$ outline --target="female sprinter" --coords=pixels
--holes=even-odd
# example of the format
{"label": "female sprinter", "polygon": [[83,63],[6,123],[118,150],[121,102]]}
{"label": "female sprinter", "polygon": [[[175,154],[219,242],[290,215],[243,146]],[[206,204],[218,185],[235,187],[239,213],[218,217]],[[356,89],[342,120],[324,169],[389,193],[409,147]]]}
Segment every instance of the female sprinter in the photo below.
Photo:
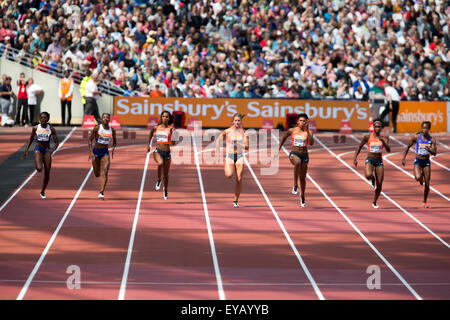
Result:
{"label": "female sprinter", "polygon": [[163,111],[160,116],[159,124],[151,129],[148,139],[147,152],[150,152],[151,146],[151,141],[153,136],[156,135],[156,148],[153,152],[153,157],[158,167],[158,179],[155,188],[157,190],[159,190],[161,186],[161,176],[163,173],[164,188],[163,186],[164,195],[164,199],[167,200],[168,198],[168,191],[169,171],[171,163],[171,158],[170,145],[174,145],[174,142],[172,142],[172,137],[175,130],[173,126],[173,118],[172,114],[168,111]]}
{"label": "female sprinter", "polygon": [[413,136],[405,150],[402,161],[402,165],[405,166],[406,162],[406,157],[410,147],[415,143],[415,150],[416,156],[414,162],[414,172],[415,178],[422,186],[425,181],[423,204],[424,208],[428,208],[427,202],[430,186],[431,167],[430,166],[430,154],[436,156],[437,151],[435,138],[431,137],[429,134],[431,127],[431,122],[427,121],[423,121],[421,125],[421,132],[418,132]]}
{"label": "female sprinter", "polygon": [[235,208],[239,207],[238,202],[240,194],[242,190],[242,178],[244,166],[244,150],[249,150],[249,141],[247,132],[245,132],[242,126],[242,121],[245,115],[237,113],[232,116],[232,123],[231,127],[223,131],[216,140],[216,154],[220,154],[220,144],[224,137],[226,137],[226,150],[225,165],[224,169],[226,178],[231,179],[235,171],[236,175],[236,181],[233,204]]}
{"label": "female sprinter", "polygon": [[[367,179],[372,181],[372,186],[375,187],[375,182],[376,180],[376,185],[374,197],[372,204],[373,208],[378,208],[377,201],[382,189],[382,184],[384,177],[384,171],[382,155],[383,146],[387,152],[390,152],[390,147],[388,143],[388,138],[381,135],[382,123],[380,119],[375,119],[373,123],[374,132],[364,136],[356,150],[353,161],[356,168],[357,165],[357,157],[363,147],[367,142],[368,146],[368,154],[365,163],[365,175]],[[375,178],[374,175],[374,170],[375,172]]]}
{"label": "female sprinter", "polygon": [[308,117],[305,113],[299,115],[297,122],[297,126],[289,129],[280,141],[279,148],[280,151],[284,143],[290,135],[292,138],[292,150],[289,155],[289,159],[294,166],[294,185],[292,190],[292,194],[298,194],[298,181],[300,180],[301,193],[300,197],[301,201],[300,202],[302,207],[306,206],[305,196],[306,180],[309,159],[308,150],[308,146],[314,143],[312,131],[309,130]]}
{"label": "female sprinter", "polygon": [[[106,113],[103,113],[101,119],[101,123],[94,128],[89,138],[88,143],[94,174],[98,178],[101,174],[101,185],[98,197],[100,199],[104,199],[104,192],[108,178],[108,174],[110,165],[110,160],[108,147],[112,139],[113,144],[111,154],[111,158],[113,158],[115,148],[117,144],[116,135],[116,130],[110,127],[109,123],[110,121],[110,114]],[[95,138],[95,145],[93,149],[92,142]]]}
{"label": "female sprinter", "polygon": [[[35,151],[34,155],[35,167],[38,172],[41,172],[43,168],[45,173],[42,188],[40,193],[41,199],[46,199],[45,190],[48,184],[49,180],[52,161],[52,153],[58,148],[59,142],[56,133],[55,129],[48,123],[50,116],[48,112],[40,112],[40,123],[35,127],[33,127],[24,155],[22,157],[24,160],[28,155],[28,150],[35,137],[36,141]],[[54,142],[54,146],[50,149],[50,135]]]}

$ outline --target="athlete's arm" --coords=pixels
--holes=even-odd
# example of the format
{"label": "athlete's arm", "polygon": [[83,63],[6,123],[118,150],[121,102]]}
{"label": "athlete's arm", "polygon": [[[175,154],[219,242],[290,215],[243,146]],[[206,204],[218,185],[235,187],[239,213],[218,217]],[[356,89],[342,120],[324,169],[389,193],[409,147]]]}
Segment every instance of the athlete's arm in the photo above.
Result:
{"label": "athlete's arm", "polygon": [[279,149],[277,150],[281,150],[282,146],[283,148],[284,143],[288,137],[292,134],[293,129],[292,128],[288,130],[287,131],[281,140],[279,145]]}
{"label": "athlete's arm", "polygon": [[57,136],[56,133],[55,129],[54,129],[52,125],[51,130],[51,132],[54,143],[53,149],[52,147],[50,150],[48,150],[52,153],[51,154],[57,149],[59,145],[59,141]]}
{"label": "athlete's arm", "polygon": [[216,146],[216,154],[217,156],[220,152],[220,145],[222,142],[222,141],[226,134],[226,130],[222,131],[221,133],[216,139],[215,148]]}
{"label": "athlete's arm", "polygon": [[113,158],[114,152],[117,145],[116,131],[113,127],[112,129],[113,143],[111,154],[111,158]]}
{"label": "athlete's arm", "polygon": [[411,139],[407,146],[406,147],[403,156],[402,160],[402,164],[404,167],[406,163],[406,159],[407,153],[408,153],[411,146],[416,143],[418,136],[418,134],[415,134]]}
{"label": "athlete's arm", "polygon": [[309,125],[310,124],[306,123],[306,128],[308,136],[308,141],[310,146],[313,146],[314,142],[313,133],[310,129],[309,131]]}
{"label": "athlete's arm", "polygon": [[244,135],[244,147],[247,152],[249,149],[249,137],[247,132],[245,132]]}
{"label": "athlete's arm", "polygon": [[92,142],[95,138],[99,129],[99,125],[95,126],[91,133],[91,134],[88,139],[89,153],[89,159],[93,159],[95,157],[93,151]]}
{"label": "athlete's arm", "polygon": [[170,145],[173,146],[176,144],[175,140],[173,140],[175,129],[175,127],[171,127],[171,138],[172,136]]}
{"label": "athlete's arm", "polygon": [[437,152],[437,150],[436,141],[434,137],[431,138],[432,145],[431,143],[431,148],[427,146],[426,148],[431,155],[436,156]]}
{"label": "athlete's arm", "polygon": [[364,135],[362,139],[356,150],[354,155],[353,162],[356,168],[357,164],[357,157],[359,154],[363,146],[368,142],[369,138],[369,136],[368,135]]}
{"label": "athlete's arm", "polygon": [[388,138],[386,137],[384,137],[380,135],[380,140],[382,143],[387,152],[390,152],[391,151],[390,147],[388,143]]}
{"label": "athlete's arm", "polygon": [[157,126],[153,127],[150,131],[147,144],[147,153],[150,152],[151,148],[151,142],[154,132],[156,128],[156,127]]}
{"label": "athlete's arm", "polygon": [[28,150],[32,143],[36,133],[36,127],[33,127],[32,131],[30,136],[24,153],[22,157],[22,159],[25,159],[28,155]]}

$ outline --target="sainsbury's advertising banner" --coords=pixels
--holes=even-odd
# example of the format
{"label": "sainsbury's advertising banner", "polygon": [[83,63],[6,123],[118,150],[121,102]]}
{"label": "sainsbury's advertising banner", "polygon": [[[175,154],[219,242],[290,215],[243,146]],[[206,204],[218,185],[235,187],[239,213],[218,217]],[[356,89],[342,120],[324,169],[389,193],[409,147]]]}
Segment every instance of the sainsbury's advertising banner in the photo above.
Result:
{"label": "sainsbury's advertising banner", "polygon": [[310,118],[315,120],[318,130],[339,130],[342,121],[350,121],[354,130],[367,130],[370,116],[368,102],[358,101],[312,100],[255,99],[236,99],[216,98],[212,99],[202,98],[162,98],[140,97],[114,97],[114,115],[118,116],[122,125],[146,126],[149,117],[158,117],[163,110],[167,110],[171,112],[179,110],[185,112],[186,122],[192,117],[202,121],[202,127],[228,127],[231,123],[231,116],[237,112],[246,114],[244,121],[244,127],[261,128],[264,120],[272,119],[275,127],[279,124],[286,125],[286,114],[293,113],[306,113]]}
{"label": "sainsbury's advertising banner", "polygon": [[447,102],[434,102],[412,101],[401,101],[399,105],[399,111],[397,119],[397,132],[416,132],[420,130],[420,124],[424,121],[430,121],[432,125],[431,130],[433,132],[447,132]]}

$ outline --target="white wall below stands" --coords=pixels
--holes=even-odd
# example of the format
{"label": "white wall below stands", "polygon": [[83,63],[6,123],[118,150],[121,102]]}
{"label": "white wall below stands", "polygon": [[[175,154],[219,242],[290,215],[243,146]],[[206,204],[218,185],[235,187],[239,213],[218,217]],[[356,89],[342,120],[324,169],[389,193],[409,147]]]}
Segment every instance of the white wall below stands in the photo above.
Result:
{"label": "white wall below stands", "polygon": [[[38,98],[38,110],[35,111],[35,121],[37,122],[39,112],[46,111],[50,113],[51,117],[50,122],[53,124],[61,124],[62,120],[60,102],[58,95],[58,93],[60,78],[41,71],[35,70],[15,62],[13,62],[1,57],[0,60],[0,75],[6,74],[12,78],[11,84],[13,91],[17,95],[18,89],[16,84],[21,72],[25,73],[25,78],[28,79],[32,77],[35,83],[42,87],[44,92]],[[71,124],[76,125],[82,124],[83,116],[83,107],[81,102],[81,98],[79,90],[79,85],[74,84],[74,88],[72,104],[72,117]],[[103,94],[97,101],[99,108],[100,115],[104,112],[113,113],[113,96]],[[15,101],[14,110],[16,110],[16,98]]]}

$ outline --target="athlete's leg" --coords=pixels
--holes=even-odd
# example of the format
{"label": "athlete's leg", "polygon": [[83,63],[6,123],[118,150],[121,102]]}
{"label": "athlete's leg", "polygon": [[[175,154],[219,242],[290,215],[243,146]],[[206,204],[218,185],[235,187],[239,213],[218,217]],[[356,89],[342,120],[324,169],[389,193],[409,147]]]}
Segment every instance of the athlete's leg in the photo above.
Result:
{"label": "athlete's leg", "polygon": [[300,172],[301,160],[297,155],[293,154],[292,153],[289,157],[290,162],[293,164],[294,168],[294,187],[298,186],[299,177]]}
{"label": "athlete's leg", "polygon": [[51,153],[49,152],[48,152],[43,156],[44,168],[44,178],[42,187],[41,192],[44,194],[49,181],[50,173],[52,161]]}
{"label": "athlete's leg", "polygon": [[366,163],[365,166],[365,174],[366,180],[367,178],[370,182],[372,180],[374,176],[373,175],[374,168],[372,164],[368,163]]}
{"label": "athlete's leg", "polygon": [[164,188],[167,192],[168,189],[169,173],[170,166],[171,164],[171,162],[170,158],[169,160],[164,160],[163,165],[163,176]]}
{"label": "athlete's leg", "polygon": [[100,167],[101,159],[98,159],[100,158],[94,156],[94,158],[92,160],[92,164],[93,170],[95,177],[99,177],[100,175]]}
{"label": "athlete's leg", "polygon": [[101,172],[101,184],[100,193],[104,193],[105,188],[108,180],[108,176],[110,164],[110,159],[109,155],[105,155],[101,160],[100,162]]}
{"label": "athlete's leg", "polygon": [[430,166],[426,166],[423,168],[424,182],[425,185],[424,190],[424,203],[428,202],[427,201],[428,196],[430,188],[431,171],[431,167]]}
{"label": "athlete's leg", "polygon": [[383,167],[382,165],[375,168],[376,186],[374,197],[374,203],[376,203],[380,194],[382,190],[382,185],[384,178],[384,165]]}
{"label": "athlete's leg", "polygon": [[424,172],[423,168],[419,165],[414,165],[414,174],[416,181],[417,181],[421,184],[423,184],[423,178]]}
{"label": "athlete's leg", "polygon": [[161,179],[161,178],[163,166],[164,161],[160,154],[158,152],[154,152],[153,155],[154,160],[156,163],[158,168],[157,172],[158,180],[159,182]]}
{"label": "athlete's leg", "polygon": [[235,165],[236,175],[236,183],[234,195],[234,201],[238,202],[242,189],[242,180],[244,165],[243,161],[239,161],[242,160],[244,159],[242,158],[238,160],[238,161]]}
{"label": "athlete's leg", "polygon": [[301,197],[303,203],[305,199],[306,180],[307,173],[308,169],[308,163],[302,162],[300,165],[300,170],[299,170],[301,193]]}
{"label": "athlete's leg", "polygon": [[235,169],[235,167],[234,160],[233,160],[228,157],[226,157],[225,160],[225,164],[224,168],[225,176],[227,179],[231,179],[233,176]]}
{"label": "athlete's leg", "polygon": [[41,152],[35,149],[34,156],[35,167],[38,172],[41,172],[43,168],[43,156]]}

